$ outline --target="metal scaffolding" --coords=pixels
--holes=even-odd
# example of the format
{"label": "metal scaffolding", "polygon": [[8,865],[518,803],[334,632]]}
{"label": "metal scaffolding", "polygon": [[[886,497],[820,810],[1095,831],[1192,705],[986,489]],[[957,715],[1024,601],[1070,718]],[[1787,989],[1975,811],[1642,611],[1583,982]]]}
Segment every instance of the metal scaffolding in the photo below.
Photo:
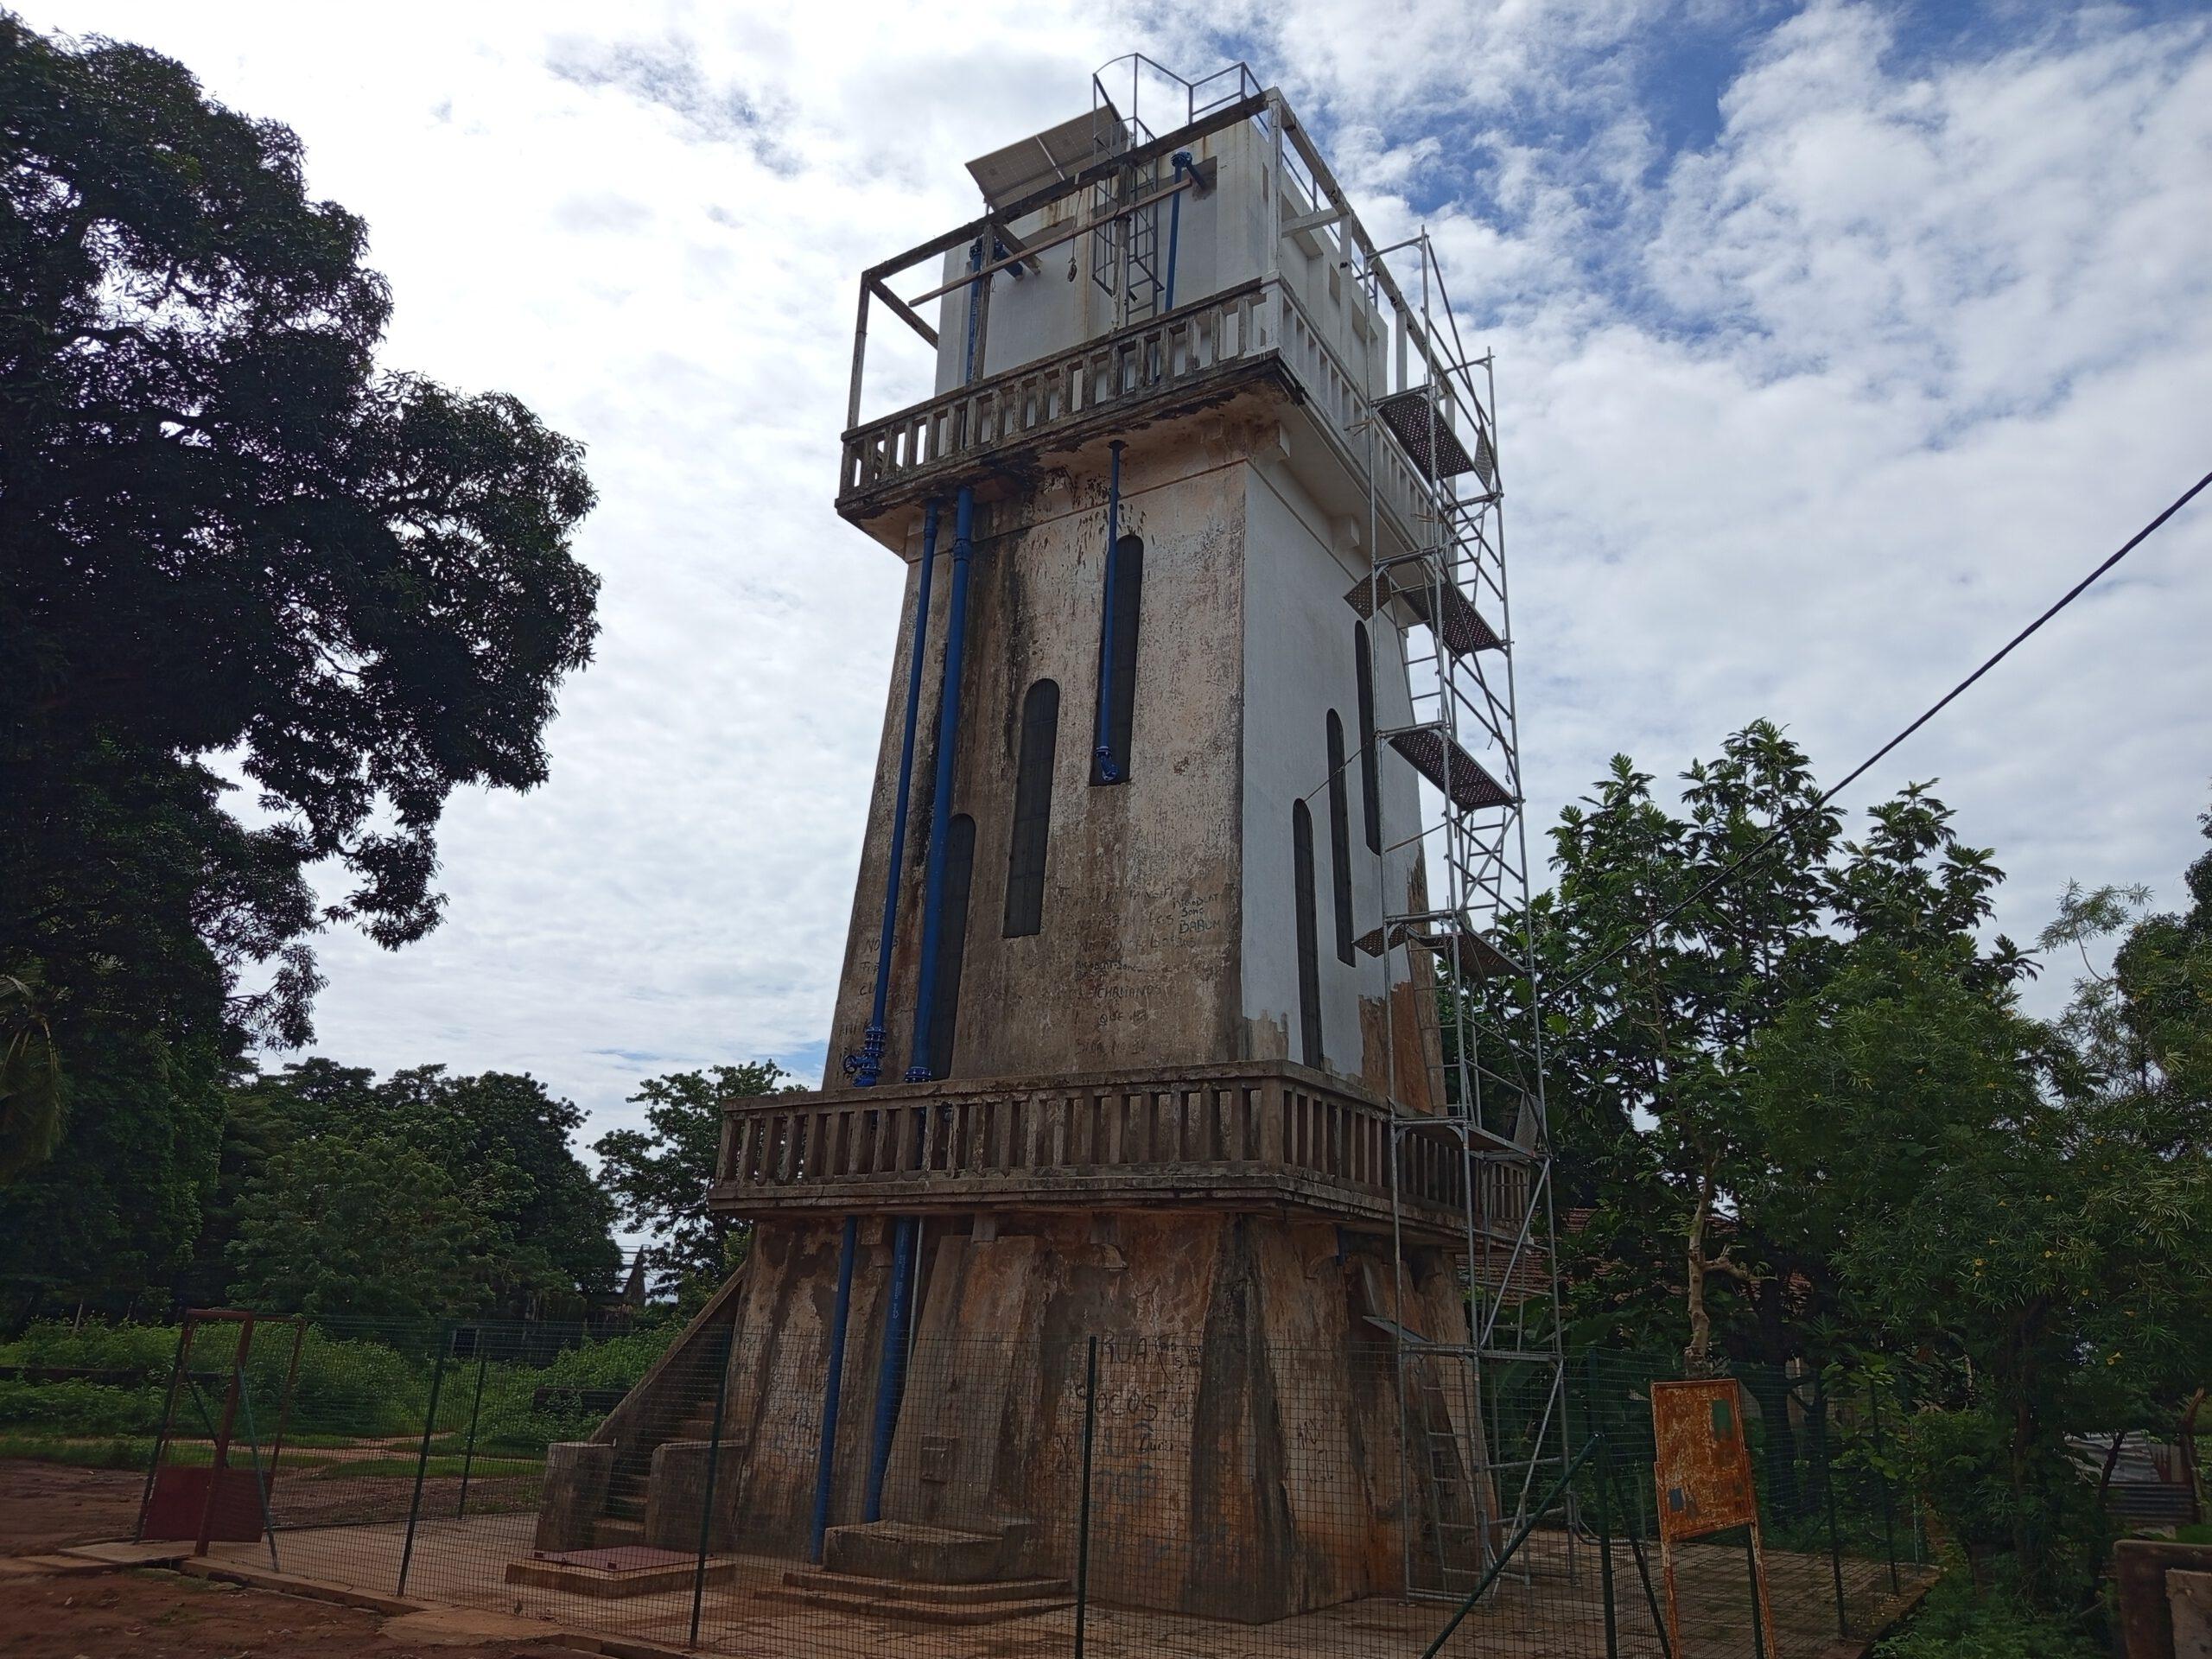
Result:
{"label": "metal scaffolding", "polygon": [[[1358,944],[1384,965],[1386,1020],[1414,1009],[1423,1075],[1400,1077],[1392,1032],[1393,1179],[1401,1181],[1409,1141],[1444,1142],[1461,1166],[1465,1204],[1461,1273],[1470,1321],[1465,1341],[1396,1331],[1406,1469],[1405,1567],[1409,1594],[1458,1595],[1475,1583],[1568,1458],[1542,1042],[1516,706],[1493,359],[1464,348],[1431,237],[1425,231],[1389,249],[1373,249],[1345,209],[1347,263],[1398,330],[1396,386],[1367,385],[1370,575],[1346,597],[1363,618],[1392,620],[1403,652],[1369,652],[1370,696],[1378,709],[1395,690],[1408,716],[1374,733],[1423,779],[1417,883],[1395,896],[1382,875],[1380,922]],[[1421,480],[1410,545],[1392,539],[1382,524],[1381,448],[1397,447]],[[1402,1237],[1396,1256],[1402,1306],[1408,1268]],[[1390,260],[1416,268],[1393,282]],[[1322,177],[1313,200],[1335,192]]]}

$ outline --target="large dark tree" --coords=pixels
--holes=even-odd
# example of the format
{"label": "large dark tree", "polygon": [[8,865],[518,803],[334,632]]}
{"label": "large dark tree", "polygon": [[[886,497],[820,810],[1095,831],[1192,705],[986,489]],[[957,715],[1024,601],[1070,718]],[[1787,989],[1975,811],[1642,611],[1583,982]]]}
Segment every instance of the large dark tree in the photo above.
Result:
{"label": "large dark tree", "polygon": [[[561,679],[588,660],[597,581],[569,553],[570,533],[593,502],[578,449],[508,396],[462,396],[375,362],[390,302],[357,216],[307,195],[295,134],[213,104],[182,66],[134,46],[48,40],[0,14],[0,972],[16,985],[9,1021],[60,1058],[61,1137],[53,1160],[0,1198],[0,1253],[37,1288],[124,1296],[179,1262],[215,1173],[207,1096],[254,1039],[304,1042],[318,977],[308,939],[327,923],[355,923],[388,948],[420,938],[438,918],[434,831],[450,791],[467,784],[528,789],[546,775],[543,735]],[[10,1096],[5,1137],[12,1147],[52,1145],[54,1120],[38,1097]],[[175,1153],[158,1197],[129,1148],[158,1143]],[[225,805],[240,777],[258,799],[247,820]],[[336,886],[319,899],[309,867]]]}

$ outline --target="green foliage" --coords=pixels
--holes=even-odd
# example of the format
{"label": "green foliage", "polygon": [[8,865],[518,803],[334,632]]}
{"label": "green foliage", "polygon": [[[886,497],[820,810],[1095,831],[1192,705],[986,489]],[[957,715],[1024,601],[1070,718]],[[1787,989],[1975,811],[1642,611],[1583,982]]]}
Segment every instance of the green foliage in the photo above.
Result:
{"label": "green foliage", "polygon": [[318,1315],[339,1313],[410,1320],[454,1316],[482,1305],[489,1297],[485,1275],[493,1236],[474,1196],[458,1188],[436,1160],[396,1135],[335,1132],[313,1137],[277,1153],[240,1205],[238,1232],[228,1250],[236,1298],[250,1306]]}
{"label": "green foliage", "polygon": [[578,1159],[569,1143],[583,1115],[530,1077],[495,1072],[454,1078],[435,1065],[397,1072],[379,1084],[371,1072],[316,1059],[258,1078],[232,1096],[216,1201],[200,1248],[200,1279],[262,1308],[416,1320],[492,1311],[580,1313],[582,1294],[611,1289],[620,1255],[609,1234],[614,1204]]}
{"label": "green foliage", "polygon": [[18,972],[0,974],[0,1185],[46,1160],[59,1142],[66,1119],[67,1084],[53,1037],[50,1000],[38,964],[26,961]]}
{"label": "green foliage", "polygon": [[[1842,1314],[1833,1230],[1783,1176],[1747,1096],[1746,1058],[1754,1039],[1842,969],[1857,941],[1880,941],[1895,949],[1955,950],[1974,982],[1999,988],[2023,970],[2018,952],[2001,938],[1983,956],[1970,943],[1999,877],[1986,853],[1959,842],[1944,805],[1918,785],[1872,810],[1865,836],[1847,841],[1840,815],[1816,804],[1820,791],[1803,752],[1764,721],[1726,740],[1718,758],[1688,768],[1678,813],[1653,798],[1654,778],[1618,756],[1590,798],[1565,810],[1553,835],[1555,886],[1532,906],[1538,961],[1553,988],[1545,1001],[1546,1078],[1561,1202],[1587,1208],[1587,1224],[1562,1242],[1572,1332],[1578,1339],[1686,1351],[1695,1366],[1724,1354],[1772,1364],[1843,1351],[1820,1334]],[[1477,992],[1484,1020],[1502,1023],[1527,1004],[1527,982],[1489,982]],[[1700,893],[1663,925],[1657,918]],[[1785,823],[1772,847],[1752,851]]]}
{"label": "green foliage", "polygon": [[[0,13],[0,976],[38,991],[6,1016],[5,1157],[15,1166],[52,1155],[0,1192],[0,1247],[19,1306],[44,1296],[124,1309],[173,1281],[194,1244],[216,1169],[217,1090],[250,1042],[304,1043],[319,976],[308,938],[326,924],[353,922],[389,948],[418,938],[437,921],[435,829],[453,788],[532,786],[547,772],[543,736],[560,680],[588,660],[597,580],[569,555],[569,537],[593,502],[578,449],[508,397],[467,397],[375,365],[391,303],[382,279],[362,265],[367,227],[340,207],[308,199],[296,136],[213,104],[181,65],[127,44],[54,41]],[[226,755],[260,794],[258,829],[232,815],[210,756]],[[308,867],[341,871],[336,902],[317,900]],[[58,1058],[69,1111],[58,1143],[50,1080]]]}
{"label": "green foliage", "polygon": [[[2191,1070],[2197,1022],[2212,1030],[2212,999],[2188,1005],[2189,956],[2207,908],[2134,924],[2117,957],[2133,969],[2085,980],[2069,1017],[2055,1028],[2026,1019],[1981,977],[1967,948],[1858,940],[1827,982],[1799,1000],[1751,1046],[1746,1090],[1781,1184],[1825,1239],[1865,1338],[1947,1357],[1958,1365],[1946,1399],[1913,1421],[1906,1436],[1916,1484],[1980,1573],[1999,1551],[2023,1596],[2043,1608],[2087,1605],[2101,1561],[2107,1529],[2064,1437],[2170,1422],[2212,1356],[2212,1104]],[[2044,948],[2082,944],[2133,914],[2115,895],[2071,890]]]}
{"label": "green foliage", "polygon": [[2110,1648],[2084,1631],[2082,1620],[2038,1612],[2005,1586],[1977,1586],[1968,1575],[1954,1573],[1937,1580],[1908,1624],[1876,1644],[1876,1659],[2104,1659]]}
{"label": "green foliage", "polygon": [[119,1388],[73,1381],[34,1383],[0,1378],[0,1425],[12,1429],[39,1430],[81,1436],[152,1433],[158,1427],[162,1395],[159,1387]]}
{"label": "green foliage", "polygon": [[645,1106],[645,1128],[613,1130],[594,1144],[601,1160],[601,1179],[613,1196],[624,1224],[650,1232],[660,1241],[655,1254],[662,1286],[696,1301],[736,1265],[748,1230],[707,1211],[704,1197],[714,1178],[721,1122],[721,1103],[728,1099],[764,1096],[792,1087],[774,1062],[754,1062],[669,1075],[645,1080],[630,1102]]}
{"label": "green foliage", "polygon": [[[175,1327],[87,1321],[79,1329],[65,1322],[38,1322],[0,1346],[0,1364],[137,1373],[144,1381],[129,1389],[61,1381],[35,1384],[0,1382],[0,1422],[47,1426],[79,1434],[155,1432],[178,1348]],[[333,1331],[310,1325],[302,1344],[291,1418],[291,1427],[302,1435],[397,1433],[417,1427],[428,1380],[427,1332],[406,1327],[382,1330],[385,1342],[357,1333],[358,1326]],[[287,1326],[262,1325],[249,1354],[247,1373],[256,1402],[279,1401],[291,1356],[292,1333]],[[226,1374],[236,1351],[236,1328],[204,1325],[195,1338],[191,1370],[213,1382]],[[180,1403],[181,1422],[195,1421],[189,1395]]]}

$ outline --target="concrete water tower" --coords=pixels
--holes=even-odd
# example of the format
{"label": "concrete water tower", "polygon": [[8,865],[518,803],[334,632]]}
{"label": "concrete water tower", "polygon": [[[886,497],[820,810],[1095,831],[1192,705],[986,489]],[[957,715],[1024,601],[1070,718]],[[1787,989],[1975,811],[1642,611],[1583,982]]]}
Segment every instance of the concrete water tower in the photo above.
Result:
{"label": "concrete water tower", "polygon": [[[712,1207],[756,1224],[749,1266],[713,1312],[735,1334],[729,1401],[753,1525],[781,1525],[795,1553],[934,1573],[917,1526],[987,1540],[1007,1574],[1065,1573],[1065,1469],[1047,1425],[1064,1421],[1071,1354],[1090,1336],[1180,1356],[1148,1445],[1162,1526],[1188,1528],[1162,1567],[1096,1592],[1195,1612],[1265,1619],[1353,1595],[1468,1585],[1510,1498],[1479,1421],[1485,1355],[1532,1357],[1508,1327],[1550,1294],[1540,1058],[1523,1029],[1475,1030],[1471,1001],[1438,988],[1518,969],[1522,948],[1494,925],[1526,898],[1489,365],[1459,348],[1424,238],[1378,250],[1285,101],[1240,67],[1191,84],[1131,59],[1095,80],[1088,111],[971,162],[981,215],[863,274],[836,510],[906,565],[904,609],[823,1090],[730,1104]],[[868,412],[868,370],[888,329],[934,349],[934,393],[889,415]],[[836,1425],[820,1449],[770,1432],[796,1408]]]}

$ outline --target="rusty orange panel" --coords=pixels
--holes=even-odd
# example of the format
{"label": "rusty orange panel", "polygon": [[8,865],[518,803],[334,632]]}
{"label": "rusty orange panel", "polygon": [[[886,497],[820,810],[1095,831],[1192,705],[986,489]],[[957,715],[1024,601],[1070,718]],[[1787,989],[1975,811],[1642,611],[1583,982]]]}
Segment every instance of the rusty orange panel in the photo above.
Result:
{"label": "rusty orange panel", "polygon": [[1668,1541],[1694,1537],[1756,1522],[1756,1499],[1738,1383],[1732,1378],[1653,1382],[1650,1394],[1656,1455],[1654,1468],[1661,1534]]}

